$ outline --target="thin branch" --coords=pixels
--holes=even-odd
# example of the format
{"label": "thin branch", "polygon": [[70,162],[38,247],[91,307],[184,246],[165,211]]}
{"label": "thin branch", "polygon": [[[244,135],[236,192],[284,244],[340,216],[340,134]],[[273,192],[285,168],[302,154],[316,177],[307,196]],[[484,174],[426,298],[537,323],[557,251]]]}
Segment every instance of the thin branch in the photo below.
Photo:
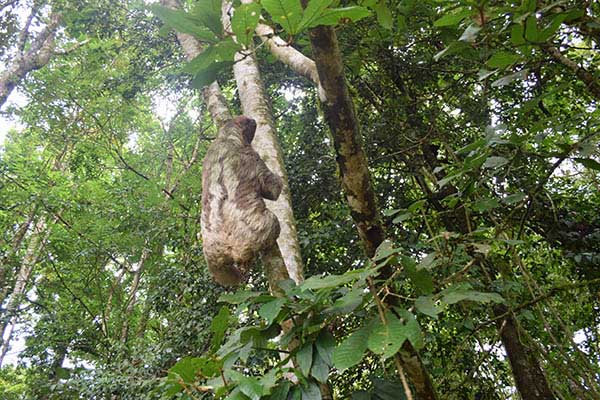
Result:
{"label": "thin branch", "polygon": [[561,53],[559,49],[553,46],[544,45],[540,47],[555,60],[569,69],[586,85],[593,96],[598,100],[600,100],[600,83],[595,79],[594,75],[584,68],[579,65],[578,64]]}

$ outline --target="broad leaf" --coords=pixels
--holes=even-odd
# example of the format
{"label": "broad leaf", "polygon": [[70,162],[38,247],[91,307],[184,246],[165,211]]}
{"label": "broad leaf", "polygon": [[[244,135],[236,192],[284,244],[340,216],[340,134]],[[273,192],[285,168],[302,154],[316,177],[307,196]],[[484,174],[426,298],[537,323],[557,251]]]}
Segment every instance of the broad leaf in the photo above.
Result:
{"label": "broad leaf", "polygon": [[366,17],[370,15],[370,11],[364,7],[356,6],[352,6],[348,7],[331,9],[326,10],[320,17],[313,21],[309,27],[321,25],[336,25],[342,20],[348,19],[354,22]]}
{"label": "broad leaf", "polygon": [[232,30],[236,36],[237,41],[247,47],[251,44],[254,36],[254,31],[259,21],[261,8],[259,4],[252,2],[254,3],[246,3],[242,4],[236,8],[231,20],[231,26]]}
{"label": "broad leaf", "polygon": [[314,22],[322,16],[324,12],[333,2],[333,0],[310,0],[304,10],[302,19],[299,30],[314,26]]}
{"label": "broad leaf", "polygon": [[380,0],[373,8],[376,13],[378,23],[383,27],[387,29],[392,29],[393,25],[393,18],[390,10],[387,5],[385,0]]}
{"label": "broad leaf", "polygon": [[321,394],[319,387],[315,382],[312,381],[307,384],[309,385],[304,385],[301,387],[302,393],[302,400],[320,400],[322,399]]}
{"label": "broad leaf", "polygon": [[498,156],[490,156],[492,157],[488,157],[483,165],[484,168],[493,169],[499,168],[505,165],[509,162],[506,158]]}
{"label": "broad leaf", "polygon": [[304,344],[298,351],[296,357],[296,361],[298,364],[298,366],[304,375],[304,376],[308,377],[310,374],[310,369],[312,364],[313,356],[313,346],[312,342]]}
{"label": "broad leaf", "polygon": [[298,33],[303,16],[303,11],[299,0],[262,0],[261,3],[262,7],[269,13],[274,21],[283,27],[286,32],[292,35]]}
{"label": "broad leaf", "polygon": [[378,321],[370,333],[367,342],[368,348],[375,353],[383,356],[383,358],[388,358],[394,355],[401,347],[404,342],[407,338],[405,330],[403,325],[393,313],[387,312],[385,315],[386,319],[386,323]]}
{"label": "broad leaf", "polygon": [[442,311],[438,308],[433,300],[432,296],[421,296],[416,299],[415,304],[416,309],[420,312],[433,318],[437,319],[437,315]]}
{"label": "broad leaf", "polygon": [[230,310],[226,307],[222,307],[217,315],[213,319],[211,323],[211,331],[213,334],[211,341],[211,351],[214,352],[218,349],[222,342],[225,336],[226,331],[229,326],[229,319],[231,315]]}
{"label": "broad leaf", "polygon": [[526,196],[526,194],[522,192],[518,192],[504,197],[502,200],[504,203],[509,205],[512,204],[517,203],[523,200]]}
{"label": "broad leaf", "polygon": [[369,336],[369,330],[368,326],[365,326],[352,333],[341,342],[335,349],[333,355],[333,361],[334,365],[341,373],[347,369],[352,367],[361,361],[367,348],[367,340]]}
{"label": "broad leaf", "polygon": [[155,4],[149,5],[149,7],[155,15],[156,15],[168,25],[180,32],[189,34],[203,41],[214,43],[218,41],[217,36],[208,28],[202,25],[202,21],[187,13],[181,10],[174,10]]}
{"label": "broad leaf", "polygon": [[223,32],[223,28],[221,22],[221,0],[196,0],[193,9],[192,14],[216,35],[220,36]]}
{"label": "broad leaf", "polygon": [[237,386],[242,393],[248,397],[253,400],[258,400],[264,395],[263,386],[260,381],[256,378],[252,377],[245,377],[240,380]]}
{"label": "broad leaf", "polygon": [[335,339],[329,331],[323,330],[319,335],[315,343],[315,346],[319,355],[325,362],[329,366],[333,365],[332,355],[335,348]]}
{"label": "broad leaf", "polygon": [[266,303],[261,306],[258,312],[260,316],[266,320],[269,325],[273,323],[275,319],[279,314],[282,308],[283,304],[285,304],[286,300],[287,299],[279,298],[272,301]]}
{"label": "broad leaf", "polygon": [[600,163],[597,161],[593,159],[589,158],[575,158],[574,160],[579,163],[586,167],[586,168],[595,170],[600,171]]}
{"label": "broad leaf", "polygon": [[461,10],[457,12],[452,14],[447,14],[440,18],[434,22],[434,26],[441,27],[457,25],[464,19],[470,16],[472,12],[469,10]]}
{"label": "broad leaf", "polygon": [[487,61],[487,65],[492,68],[504,68],[520,60],[522,57],[517,54],[504,51],[501,51],[496,53]]}

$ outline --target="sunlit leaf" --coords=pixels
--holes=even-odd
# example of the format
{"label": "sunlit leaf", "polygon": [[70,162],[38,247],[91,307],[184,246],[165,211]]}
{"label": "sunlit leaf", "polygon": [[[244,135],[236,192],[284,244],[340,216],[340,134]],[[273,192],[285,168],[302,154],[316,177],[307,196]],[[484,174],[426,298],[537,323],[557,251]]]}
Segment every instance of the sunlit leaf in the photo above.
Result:
{"label": "sunlit leaf", "polygon": [[259,21],[261,8],[259,4],[253,2],[251,3],[246,3],[242,4],[236,8],[231,19],[231,27],[239,43],[241,43],[247,47],[252,43],[252,39],[254,36],[254,31]]}

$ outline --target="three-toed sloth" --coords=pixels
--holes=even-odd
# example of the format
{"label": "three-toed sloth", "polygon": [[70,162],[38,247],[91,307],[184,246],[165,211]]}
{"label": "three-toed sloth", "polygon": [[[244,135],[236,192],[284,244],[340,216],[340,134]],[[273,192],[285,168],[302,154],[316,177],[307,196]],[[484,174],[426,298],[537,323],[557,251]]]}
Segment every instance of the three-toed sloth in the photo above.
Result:
{"label": "three-toed sloth", "polygon": [[275,245],[280,232],[279,222],[274,214],[266,208],[264,199],[275,200],[279,197],[282,187],[282,179],[271,172],[251,145],[256,129],[256,123],[253,119],[243,116],[238,116],[225,124],[220,130],[216,138],[209,148],[203,162],[202,185],[202,213],[201,217],[203,250],[209,271],[217,283],[226,286],[235,286],[247,279],[247,274],[262,251]]}

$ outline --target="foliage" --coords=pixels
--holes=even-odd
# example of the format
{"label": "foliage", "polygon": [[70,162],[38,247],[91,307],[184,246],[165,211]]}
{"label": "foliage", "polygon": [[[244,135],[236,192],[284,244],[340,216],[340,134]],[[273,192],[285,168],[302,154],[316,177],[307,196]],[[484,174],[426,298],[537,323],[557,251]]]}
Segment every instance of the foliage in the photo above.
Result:
{"label": "foliage", "polygon": [[[180,12],[139,2],[58,2],[65,16],[59,42],[65,50],[18,85],[25,102],[7,107],[2,114],[19,120],[0,148],[0,327],[15,326],[12,345],[0,371],[0,397],[9,399],[144,398],[317,399],[325,381],[339,399],[401,399],[405,391],[394,360],[408,342],[415,348],[444,399],[514,397],[515,378],[503,347],[502,328],[510,316],[527,351],[538,359],[552,390],[561,398],[597,398],[600,351],[598,334],[600,273],[599,162],[598,60],[600,4],[592,1],[364,1],[356,3],[277,1],[232,5],[232,28],[236,41],[222,29],[220,2],[200,0]],[[248,52],[254,46],[271,101],[285,158],[307,279],[298,285],[285,281],[283,297],[268,295],[259,269],[244,290],[225,294],[208,278],[198,238],[201,160],[215,130],[190,88],[218,78],[230,103],[237,106],[235,84],[228,73],[236,51]],[[310,57],[307,32],[318,24],[335,26],[388,239],[373,259],[365,259],[337,178],[335,156],[319,110],[317,90],[276,61],[253,33],[258,22],[268,24],[292,46]],[[43,225],[43,239],[13,321],[5,311],[33,241],[35,224]],[[16,11],[7,5],[0,16],[7,26],[0,36],[1,59],[8,59],[18,39]],[[197,37],[206,48],[197,58],[184,65],[169,28]],[[386,267],[393,272],[383,283],[379,272]]]}

